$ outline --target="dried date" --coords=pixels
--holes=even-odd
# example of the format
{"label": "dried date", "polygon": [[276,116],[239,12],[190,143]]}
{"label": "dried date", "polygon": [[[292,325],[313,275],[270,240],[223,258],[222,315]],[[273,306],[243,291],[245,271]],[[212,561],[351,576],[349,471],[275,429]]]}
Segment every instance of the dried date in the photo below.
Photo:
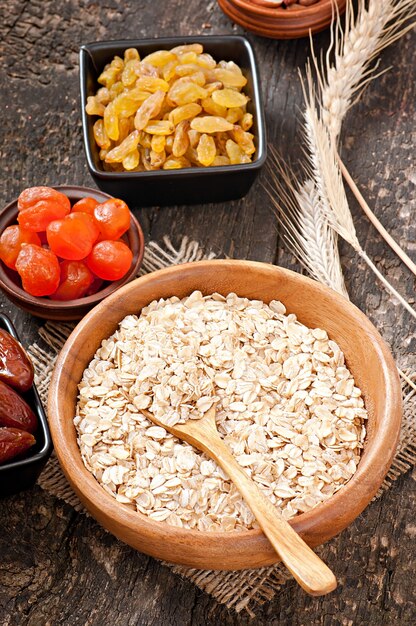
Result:
{"label": "dried date", "polygon": [[36,443],[34,436],[26,431],[15,428],[3,427],[5,428],[0,428],[0,464],[1,464],[23,454]]}
{"label": "dried date", "polygon": [[0,380],[0,426],[22,429],[32,433],[36,430],[38,423],[36,416],[26,402],[18,395],[16,391]]}
{"label": "dried date", "polygon": [[0,379],[9,385],[21,392],[27,391],[31,386],[33,382],[34,372],[33,366],[22,346],[6,331],[0,329]]}

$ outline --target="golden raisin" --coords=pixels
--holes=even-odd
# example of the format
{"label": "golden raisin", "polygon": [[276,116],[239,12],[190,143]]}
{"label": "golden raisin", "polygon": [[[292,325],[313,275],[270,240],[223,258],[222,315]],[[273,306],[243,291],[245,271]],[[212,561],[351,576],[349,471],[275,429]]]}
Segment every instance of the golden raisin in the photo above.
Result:
{"label": "golden raisin", "polygon": [[247,131],[253,126],[253,115],[246,111],[247,97],[242,91],[247,81],[240,68],[232,61],[216,62],[211,55],[204,52],[202,44],[186,44],[167,50],[156,50],[141,60],[138,50],[131,48],[126,49],[122,58],[116,55],[99,76],[100,89],[87,99],[86,113],[101,118],[93,122],[94,137],[104,169],[112,171],[137,171],[198,166],[222,165],[250,162],[255,150],[253,135]]}
{"label": "golden raisin", "polygon": [[164,170],[169,170],[180,169],[191,166],[191,164],[189,160],[182,156],[183,157],[170,157],[164,162],[163,167]]}
{"label": "golden raisin", "polygon": [[244,112],[241,107],[236,107],[228,110],[226,117],[227,121],[234,124],[242,118],[244,114]]}
{"label": "golden raisin", "polygon": [[93,127],[93,131],[95,140],[98,146],[101,148],[109,149],[111,142],[106,132],[104,125],[103,119],[98,119],[95,123]]}
{"label": "golden raisin", "polygon": [[233,129],[233,125],[222,117],[210,116],[201,117],[195,118],[191,121],[191,127],[192,129],[202,133],[212,133],[228,131]]}
{"label": "golden raisin", "polygon": [[176,58],[175,54],[171,51],[167,50],[159,50],[144,57],[143,61],[156,67],[163,67],[168,63],[174,61]]}
{"label": "golden raisin", "polygon": [[197,153],[199,162],[204,166],[208,166],[212,164],[215,158],[216,154],[216,149],[215,142],[212,136],[206,134],[202,134],[199,141],[197,148]]}
{"label": "golden raisin", "polygon": [[145,128],[149,121],[151,119],[157,116],[160,111],[165,97],[165,93],[161,90],[157,90],[156,92],[148,97],[139,108],[135,116],[134,125],[137,130],[141,130]]}
{"label": "golden raisin", "polygon": [[194,103],[190,103],[185,105],[177,107],[169,112],[169,120],[176,126],[182,121],[191,119],[197,116],[202,110],[201,105]]}
{"label": "golden raisin", "polygon": [[109,138],[113,140],[118,140],[119,136],[119,126],[118,119],[117,115],[115,111],[114,102],[110,102],[105,109],[104,114],[104,124],[105,130]]}
{"label": "golden raisin", "polygon": [[226,117],[227,113],[226,107],[224,107],[214,102],[211,97],[201,99],[201,104],[205,112],[209,113],[210,115],[222,117]]}
{"label": "golden raisin", "polygon": [[212,94],[212,98],[215,103],[219,104],[228,108],[239,107],[245,106],[248,100],[247,96],[233,89],[223,88],[225,89],[214,91]]}
{"label": "golden raisin", "polygon": [[161,153],[165,149],[166,141],[166,136],[162,135],[153,135],[151,141],[151,148],[154,152]]}
{"label": "golden raisin", "polygon": [[130,171],[136,169],[139,164],[140,159],[140,155],[137,149],[134,150],[125,156],[127,157],[122,160],[122,164],[125,170]]}
{"label": "golden raisin", "polygon": [[172,154],[176,157],[183,156],[186,152],[190,144],[189,137],[187,132],[189,127],[189,123],[187,121],[183,121],[178,124],[176,128],[174,140],[172,148]]}
{"label": "golden raisin", "polygon": [[102,117],[104,115],[105,107],[103,103],[99,102],[95,96],[91,96],[87,98],[87,102],[85,110],[86,110],[87,114],[92,115],[97,115]]}
{"label": "golden raisin", "polygon": [[241,127],[246,131],[250,129],[252,127],[253,123],[253,115],[249,113],[245,113],[241,119],[240,122]]}
{"label": "golden raisin", "polygon": [[107,155],[106,160],[108,163],[122,162],[124,158],[134,150],[136,149],[139,142],[140,135],[139,131],[135,130],[122,141],[122,143],[110,150]]}
{"label": "golden raisin", "polygon": [[187,78],[183,79],[178,79],[169,90],[168,95],[169,99],[177,105],[183,105],[191,103],[206,97],[206,92],[204,88],[191,82]]}
{"label": "golden raisin", "polygon": [[174,125],[170,121],[166,120],[159,120],[157,121],[152,121],[148,123],[144,130],[148,133],[152,135],[171,135],[174,129]]}
{"label": "golden raisin", "polygon": [[232,140],[230,138],[226,143],[226,150],[231,164],[237,164],[246,163],[250,162],[250,158],[246,155],[240,146]]}
{"label": "golden raisin", "polygon": [[248,80],[243,76],[241,72],[237,72],[222,68],[217,68],[213,70],[214,76],[227,87],[236,87],[241,88],[245,86]]}
{"label": "golden raisin", "polygon": [[137,80],[136,85],[137,88],[153,93],[160,90],[166,93],[169,89],[169,84],[164,80],[160,78],[156,78],[147,76],[142,76]]}
{"label": "golden raisin", "polygon": [[238,125],[234,125],[234,127],[230,134],[232,138],[240,147],[246,155],[250,155],[255,152],[255,148],[253,140],[253,135],[245,131]]}

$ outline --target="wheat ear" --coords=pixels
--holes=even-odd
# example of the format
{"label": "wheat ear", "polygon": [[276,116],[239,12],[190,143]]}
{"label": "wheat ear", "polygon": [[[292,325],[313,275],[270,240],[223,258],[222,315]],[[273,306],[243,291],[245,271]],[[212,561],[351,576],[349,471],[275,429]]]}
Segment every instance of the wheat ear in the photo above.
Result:
{"label": "wheat ear", "polygon": [[267,174],[266,181],[263,185],[271,200],[278,220],[283,229],[283,236],[290,250],[309,274],[319,282],[324,283],[348,299],[348,294],[345,285],[336,242],[337,236],[335,232],[329,225],[321,210],[319,195],[312,181],[308,180],[303,184],[298,183],[293,172],[287,165],[274,148],[269,146],[270,155],[267,164]]}
{"label": "wheat ear", "polygon": [[[348,0],[347,4],[344,31],[340,29],[339,18],[335,20],[331,32],[331,44],[326,56],[326,62],[321,65],[326,69],[321,69],[312,47],[312,55],[320,88],[321,116],[332,138],[338,138],[345,115],[357,96],[370,80],[378,76],[377,65],[370,67],[373,60],[382,50],[413,27],[412,19],[416,14],[415,0],[385,0],[371,1],[366,9],[365,2],[360,2],[356,16],[354,13],[352,1]],[[406,266],[416,275],[416,265],[383,226],[368,205],[340,159],[340,167],[346,181],[356,198],[360,206],[379,233]],[[334,59],[330,61],[330,53],[334,49]]]}
{"label": "wheat ear", "polygon": [[322,107],[322,119],[332,137],[338,138],[343,120],[347,112],[368,82],[377,76],[377,64],[371,67],[372,62],[382,50],[401,37],[413,27],[412,18],[416,16],[416,0],[369,0],[367,9],[365,0],[360,0],[357,12],[355,15],[352,0],[347,0],[344,31],[342,30],[339,19],[335,20],[331,31],[331,43],[323,61],[319,63],[312,46],[312,55],[320,88],[320,99]]}
{"label": "wheat ear", "polygon": [[322,211],[329,224],[342,238],[348,242],[373,271],[385,287],[408,311],[416,319],[416,311],[410,305],[395,289],[378,269],[362,248],[357,237],[342,180],[342,176],[337,161],[337,154],[334,142],[331,138],[327,128],[323,122],[318,116],[315,93],[310,66],[307,66],[307,83],[304,87],[305,103],[304,119],[305,135],[308,151],[307,155],[309,163],[307,167],[319,193]]}

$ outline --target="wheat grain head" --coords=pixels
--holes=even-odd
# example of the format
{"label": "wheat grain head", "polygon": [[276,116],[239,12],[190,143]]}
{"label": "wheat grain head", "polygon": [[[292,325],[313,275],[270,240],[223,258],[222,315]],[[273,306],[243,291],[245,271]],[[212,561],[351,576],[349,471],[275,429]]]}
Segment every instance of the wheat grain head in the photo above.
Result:
{"label": "wheat grain head", "polygon": [[367,83],[378,75],[377,66],[371,67],[371,63],[379,53],[413,27],[412,19],[416,14],[416,0],[370,0],[367,8],[364,0],[360,1],[356,15],[354,11],[352,0],[348,0],[346,12],[344,30],[341,26],[339,18],[334,20],[331,32],[331,44],[324,58],[319,62],[312,49],[312,55],[320,88],[321,117],[331,136],[338,137],[341,129],[342,122],[348,110]]}

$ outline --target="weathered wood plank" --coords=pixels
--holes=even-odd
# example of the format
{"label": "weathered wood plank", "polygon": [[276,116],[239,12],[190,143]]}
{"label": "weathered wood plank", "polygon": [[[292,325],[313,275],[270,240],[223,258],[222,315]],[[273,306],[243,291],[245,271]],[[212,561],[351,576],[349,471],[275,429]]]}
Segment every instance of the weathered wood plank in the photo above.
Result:
{"label": "weathered wood plank", "polygon": [[[12,0],[1,7],[2,103],[1,153],[2,183],[0,202],[5,204],[26,185],[67,183],[92,184],[86,168],[81,138],[78,95],[77,52],[80,43],[101,39],[238,32],[212,1],[177,0],[174,4],[127,0],[103,0],[98,3],[85,0]],[[95,522],[37,489],[0,502],[0,623],[7,625],[150,625],[207,626],[251,623],[247,616],[232,613],[154,560],[133,551],[103,531]],[[252,624],[300,626],[306,624],[413,625],[416,612],[413,580],[415,477],[407,474],[380,501],[373,503],[349,529],[325,548],[324,556],[340,577],[340,590],[325,599],[310,599],[291,583],[261,610]],[[409,243],[409,253],[415,255],[414,187],[416,178],[412,142],[416,98],[413,65],[415,36],[413,32],[383,55],[383,68],[391,65],[394,69],[370,86],[344,126],[343,152],[347,165],[378,215],[398,240]],[[168,233],[176,243],[185,233],[219,255],[260,260],[294,266],[292,257],[281,247],[271,207],[259,181],[245,199],[224,205],[137,210],[147,237],[158,240]],[[289,160],[296,161],[301,151],[295,136],[301,96],[296,67],[303,66],[308,54],[308,41],[277,42],[251,36],[260,64],[269,138]],[[372,275],[345,245],[340,246],[351,297],[376,323],[403,366],[414,364],[416,341],[414,334],[407,340],[411,320],[375,282]],[[414,282],[351,201],[361,244],[405,295],[414,300]],[[34,340],[40,322],[20,312],[0,295],[0,310],[10,314],[27,344]],[[326,45],[327,34],[317,36],[317,47]]]}

